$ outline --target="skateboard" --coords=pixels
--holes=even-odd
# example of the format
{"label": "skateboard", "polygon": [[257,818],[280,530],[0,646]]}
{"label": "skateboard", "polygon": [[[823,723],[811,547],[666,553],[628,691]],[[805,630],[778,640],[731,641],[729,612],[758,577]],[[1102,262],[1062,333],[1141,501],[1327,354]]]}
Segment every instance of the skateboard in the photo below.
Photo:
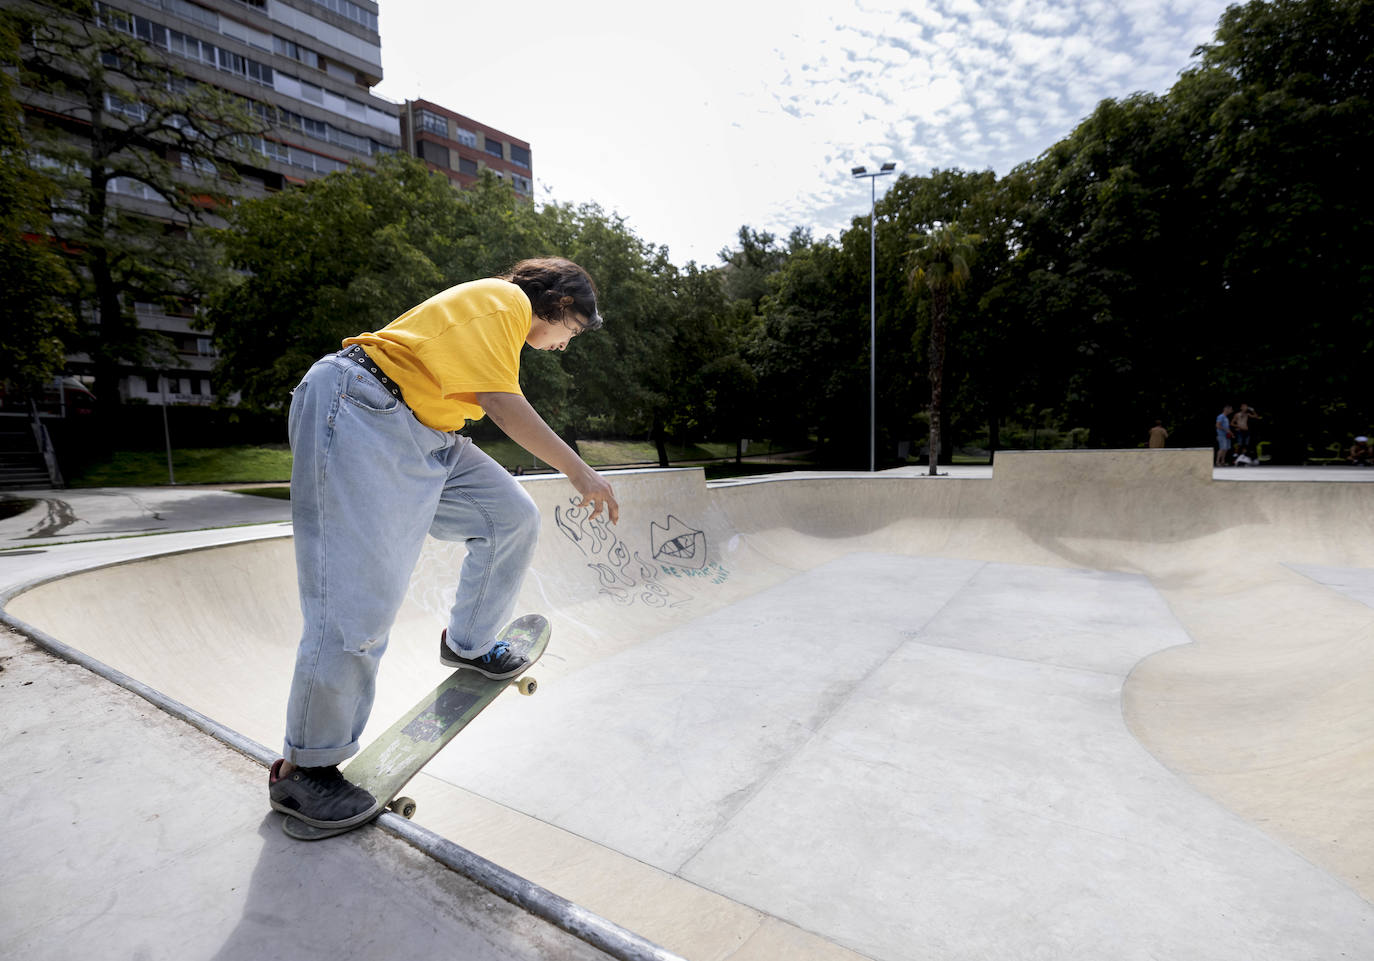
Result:
{"label": "skateboard", "polygon": [[[455,670],[402,717],[342,768],[344,778],[368,791],[386,808],[409,819],[416,813],[417,801],[398,795],[415,774],[510,685],[528,696],[537,690],[537,681],[526,672],[510,679],[490,679],[473,670],[461,668]],[[529,659],[531,668],[544,653],[552,630],[543,615],[526,614],[509,623],[500,636]],[[338,828],[319,828],[289,815],[282,821],[285,834],[300,840],[318,840],[350,831],[361,825]]]}

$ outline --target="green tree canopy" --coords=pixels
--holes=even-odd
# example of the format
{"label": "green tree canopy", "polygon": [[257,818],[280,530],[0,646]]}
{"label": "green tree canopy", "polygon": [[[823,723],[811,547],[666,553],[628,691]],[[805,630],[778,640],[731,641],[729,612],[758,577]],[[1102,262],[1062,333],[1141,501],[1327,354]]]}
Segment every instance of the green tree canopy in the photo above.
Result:
{"label": "green tree canopy", "polygon": [[21,394],[31,393],[63,371],[66,347],[76,333],[76,319],[68,298],[75,289],[54,244],[48,239],[47,214],[53,191],[52,182],[32,167],[25,141],[25,127],[22,109],[14,94],[11,70],[18,65],[20,45],[18,26],[11,17],[0,18],[0,262],[4,263],[5,287],[0,302],[0,378]]}
{"label": "green tree canopy", "polygon": [[378,328],[447,286],[503,273],[522,258],[555,254],[569,257],[587,269],[597,285],[605,329],[577,340],[565,354],[531,352],[522,361],[522,389],[553,427],[572,442],[593,432],[635,434],[673,423],[693,408],[687,391],[694,371],[706,367],[718,355],[710,330],[720,306],[718,285],[705,284],[696,269],[678,270],[663,250],[643,242],[619,218],[593,205],[530,205],[491,176],[462,192],[414,158],[391,156],[372,167],[355,166],[299,188],[241,203],[218,236],[233,276],[208,299],[205,319],[219,351],[218,386],[256,407],[281,407],[304,370],[350,335]]}
{"label": "green tree canopy", "polygon": [[497,262],[507,251],[493,252],[477,226],[483,221],[518,215],[509,191],[487,182],[462,195],[415,158],[397,155],[381,158],[374,169],[357,165],[294,189],[241,202],[228,216],[230,224],[216,235],[231,273],[207,300],[204,317],[219,353],[215,380],[221,393],[237,392],[250,408],[272,408],[285,404],[291,389],[314,361],[354,334],[379,328],[433,294],[464,279],[495,274],[510,264]]}
{"label": "green tree canopy", "polygon": [[192,301],[208,282],[203,271],[214,260],[185,234],[226,199],[222,181],[234,179],[244,137],[267,129],[242,100],[194,81],[158,50],[137,37],[128,14],[85,0],[16,1],[2,11],[5,23],[21,37],[16,80],[27,96],[42,98],[44,124],[28,123],[24,132],[31,165],[50,178],[50,217],[42,227],[64,249],[88,324],[77,341],[64,344],[67,352],[87,352],[96,368],[96,393],[106,405],[118,405],[118,368],[122,362],[141,362],[160,346],[137,325],[134,302],[166,303]]}
{"label": "green tree canopy", "polygon": [[1360,365],[1350,361],[1371,349],[1371,276],[1360,253],[1374,217],[1368,167],[1374,127],[1370,122],[1374,5],[1358,0],[1259,0],[1227,9],[1213,43],[1199,49],[1200,59],[1165,96],[1142,95],[1102,103],[1073,133],[1024,170],[1030,189],[1017,232],[1027,311],[1042,328],[1051,395],[1104,446],[1135,446],[1155,416],[1178,422],[1173,433],[1182,443],[1208,444],[1211,419],[1224,402],[1248,401],[1266,411],[1265,431],[1287,433],[1294,447],[1284,456],[1301,459],[1313,430],[1328,431],[1332,415],[1367,424],[1372,414]]}

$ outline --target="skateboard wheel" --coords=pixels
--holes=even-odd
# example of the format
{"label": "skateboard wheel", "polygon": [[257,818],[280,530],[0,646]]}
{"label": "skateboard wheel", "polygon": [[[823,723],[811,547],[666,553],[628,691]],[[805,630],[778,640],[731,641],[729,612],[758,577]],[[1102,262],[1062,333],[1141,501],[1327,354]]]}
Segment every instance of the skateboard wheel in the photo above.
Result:
{"label": "skateboard wheel", "polygon": [[393,800],[388,806],[390,810],[408,819],[413,818],[418,806],[416,801],[409,797],[400,797]]}
{"label": "skateboard wheel", "polygon": [[521,694],[526,696],[534,694],[538,686],[538,681],[533,677],[527,676],[523,676],[512,682],[517,689]]}

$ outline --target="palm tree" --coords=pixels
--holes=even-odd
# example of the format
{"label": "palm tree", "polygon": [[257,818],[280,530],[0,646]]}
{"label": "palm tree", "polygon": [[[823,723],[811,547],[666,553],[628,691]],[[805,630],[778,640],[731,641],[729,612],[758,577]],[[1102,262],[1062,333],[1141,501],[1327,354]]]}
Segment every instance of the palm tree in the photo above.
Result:
{"label": "palm tree", "polygon": [[961,289],[970,275],[975,246],[982,240],[981,235],[965,233],[956,222],[944,223],[936,222],[929,231],[915,235],[919,242],[909,253],[911,267],[908,278],[913,290],[929,289],[931,296],[931,322],[929,364],[931,391],[929,450],[929,475],[936,475],[941,441],[941,421],[943,374],[950,291]]}

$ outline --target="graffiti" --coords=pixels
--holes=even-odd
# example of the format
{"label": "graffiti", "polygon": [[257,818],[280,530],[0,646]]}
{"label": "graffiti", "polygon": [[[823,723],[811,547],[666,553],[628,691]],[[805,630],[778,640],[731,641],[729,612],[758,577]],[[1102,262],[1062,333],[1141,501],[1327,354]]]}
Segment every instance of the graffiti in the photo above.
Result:
{"label": "graffiti", "polygon": [[696,569],[704,567],[706,563],[706,540],[704,532],[689,528],[670,513],[667,526],[663,527],[652,521],[650,527],[652,556],[663,565]]}
{"label": "graffiti", "polygon": [[666,565],[662,566],[663,572],[671,577],[683,579],[704,580],[714,584],[722,584],[729,579],[729,570],[719,563],[713,562],[698,569],[674,568]]}
{"label": "graffiti", "polygon": [[555,526],[565,538],[577,547],[598,579],[598,591],[621,605],[641,603],[651,607],[674,608],[695,599],[680,586],[665,582],[669,577],[679,581],[700,577],[718,585],[728,578],[728,571],[720,565],[707,562],[707,540],[704,532],[690,527],[670,514],[665,526],[651,521],[649,558],[621,539],[603,516],[592,520],[590,507],[576,507],[578,497],[569,501],[574,506],[554,508]]}

